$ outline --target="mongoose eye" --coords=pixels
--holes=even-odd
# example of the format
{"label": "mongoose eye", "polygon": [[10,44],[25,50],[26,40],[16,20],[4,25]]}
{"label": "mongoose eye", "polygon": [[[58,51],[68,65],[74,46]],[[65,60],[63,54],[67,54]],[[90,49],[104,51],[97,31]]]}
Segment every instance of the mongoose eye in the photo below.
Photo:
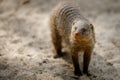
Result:
{"label": "mongoose eye", "polygon": [[90,27],[93,31],[93,27],[94,28],[92,24],[90,24]]}
{"label": "mongoose eye", "polygon": [[87,30],[88,29],[84,28],[83,27],[82,32],[86,32]]}
{"label": "mongoose eye", "polygon": [[77,30],[77,27],[73,28],[76,30]]}

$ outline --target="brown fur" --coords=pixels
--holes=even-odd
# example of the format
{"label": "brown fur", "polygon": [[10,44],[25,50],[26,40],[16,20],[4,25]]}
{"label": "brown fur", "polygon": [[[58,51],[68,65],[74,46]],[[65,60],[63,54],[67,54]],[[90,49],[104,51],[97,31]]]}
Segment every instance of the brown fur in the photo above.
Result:
{"label": "brown fur", "polygon": [[[84,51],[84,56],[83,56],[84,58],[83,73],[88,74],[88,68],[90,61],[91,55],[94,47],[95,41],[94,27],[93,26],[90,22],[79,13],[79,10],[77,6],[74,5],[76,4],[66,2],[64,3],[60,3],[53,11],[52,15],[50,17],[50,23],[51,35],[52,41],[56,55],[53,57],[57,58],[62,56],[63,55],[62,52],[62,42],[65,41],[65,42],[69,48],[71,56],[72,56],[73,63],[74,67],[74,71],[75,75],[76,75],[80,76],[82,73],[79,67],[78,53],[81,51]],[[87,31],[85,33],[88,35],[82,35],[81,29],[82,29],[81,27],[85,28],[83,27],[86,26],[87,26]],[[75,31],[79,33],[79,35],[76,39],[75,36],[73,34],[75,33]],[[74,30],[74,26],[75,28],[77,25],[77,30]],[[80,25],[83,24],[83,26]]]}
{"label": "brown fur", "polygon": [[22,3],[23,5],[29,3],[31,1],[29,0],[19,0],[21,1],[21,5]]}

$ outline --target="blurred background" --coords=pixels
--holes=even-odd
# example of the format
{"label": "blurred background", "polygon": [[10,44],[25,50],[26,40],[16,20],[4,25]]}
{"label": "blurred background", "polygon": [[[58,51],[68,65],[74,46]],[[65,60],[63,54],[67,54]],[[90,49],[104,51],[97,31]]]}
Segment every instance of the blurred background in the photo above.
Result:
{"label": "blurred background", "polygon": [[91,76],[84,79],[74,77],[72,64],[67,62],[63,59],[53,59],[52,45],[51,44],[50,40],[51,40],[50,36],[49,25],[48,23],[50,14],[53,8],[60,2],[65,0],[0,0],[0,80],[119,80],[120,78],[120,0],[66,0],[68,1],[74,1],[79,4],[79,6],[81,10],[81,14],[87,18],[93,24],[95,28],[96,40],[96,44],[90,65],[89,69],[91,74]]}

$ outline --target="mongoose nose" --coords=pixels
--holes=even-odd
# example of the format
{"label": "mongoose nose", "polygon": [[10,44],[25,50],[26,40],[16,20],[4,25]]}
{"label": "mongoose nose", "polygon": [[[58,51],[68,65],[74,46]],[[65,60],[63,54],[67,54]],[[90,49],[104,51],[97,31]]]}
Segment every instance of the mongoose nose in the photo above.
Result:
{"label": "mongoose nose", "polygon": [[78,36],[80,34],[76,33],[75,32],[75,36]]}
{"label": "mongoose nose", "polygon": [[79,35],[79,33],[75,32],[74,34],[74,38],[77,38]]}

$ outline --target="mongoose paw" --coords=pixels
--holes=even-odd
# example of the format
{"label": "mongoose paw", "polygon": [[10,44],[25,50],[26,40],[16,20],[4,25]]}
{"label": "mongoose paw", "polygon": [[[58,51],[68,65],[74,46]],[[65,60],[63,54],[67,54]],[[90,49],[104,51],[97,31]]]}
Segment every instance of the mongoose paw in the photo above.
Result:
{"label": "mongoose paw", "polygon": [[63,56],[63,54],[60,55],[56,54],[58,55],[54,55],[55,60],[56,59],[59,58]]}
{"label": "mongoose paw", "polygon": [[21,2],[23,5],[29,3],[31,1],[29,0],[22,0],[22,2]]}
{"label": "mongoose paw", "polygon": [[84,72],[84,74],[88,75],[86,76],[90,76],[92,75],[88,72]]}
{"label": "mongoose paw", "polygon": [[88,76],[91,76],[91,74],[89,73],[85,74]]}
{"label": "mongoose paw", "polygon": [[82,76],[82,75],[81,71],[74,71],[74,74],[77,76]]}

